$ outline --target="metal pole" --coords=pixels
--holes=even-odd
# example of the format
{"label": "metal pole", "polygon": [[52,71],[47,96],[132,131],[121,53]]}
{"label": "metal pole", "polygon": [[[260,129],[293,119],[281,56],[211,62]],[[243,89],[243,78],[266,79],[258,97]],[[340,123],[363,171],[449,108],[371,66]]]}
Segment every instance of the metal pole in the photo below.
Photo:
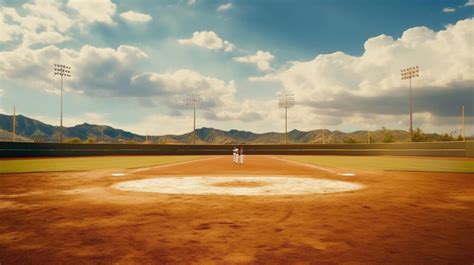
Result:
{"label": "metal pole", "polygon": [[189,108],[191,108],[193,111],[193,123],[192,140],[192,144],[196,144],[196,108],[199,108],[201,105],[201,96],[198,94],[188,94],[187,97],[186,107]]}
{"label": "metal pole", "polygon": [[409,108],[410,114],[409,112],[410,120],[410,126],[409,130],[410,138],[410,142],[413,142],[413,105],[412,90],[412,86],[411,82],[412,78],[419,77],[419,68],[420,67],[416,66],[415,67],[411,67],[403,69],[401,69],[401,79],[404,80],[409,79],[409,85],[410,89],[409,94],[410,92],[409,99]]}
{"label": "metal pole", "polygon": [[61,101],[60,108],[61,106],[60,115],[60,141],[58,142],[62,143],[63,141],[63,75],[61,75]]}
{"label": "metal pole", "polygon": [[196,122],[196,103],[194,99],[193,101],[193,116],[194,114],[193,123],[193,144],[196,144],[195,134]]}
{"label": "metal pole", "polygon": [[288,140],[287,125],[287,109],[289,108],[285,107],[285,144],[288,144]]}
{"label": "metal pole", "polygon": [[464,105],[462,105],[462,138],[464,142],[465,140],[465,116],[464,109]]}
{"label": "metal pole", "polygon": [[323,128],[322,133],[322,144],[325,144],[325,131]]}
{"label": "metal pole", "polygon": [[370,130],[368,130],[368,142],[370,145],[371,140],[370,142],[370,133],[371,135]]}
{"label": "metal pole", "polygon": [[54,74],[56,75],[60,75],[61,81],[61,88],[60,103],[61,101],[60,108],[60,123],[59,142],[62,143],[63,141],[64,132],[63,123],[63,96],[64,92],[63,85],[63,76],[70,77],[71,77],[71,67],[69,66],[64,65],[60,64],[54,64]]}
{"label": "metal pole", "polygon": [[294,106],[294,95],[286,92],[281,94],[280,93],[279,106],[281,108],[285,108],[285,144],[288,144],[288,129],[287,125],[288,125],[287,119],[288,115],[288,108],[290,108]]}
{"label": "metal pole", "polygon": [[16,140],[16,108],[14,105],[13,116],[13,124],[12,133],[13,131],[12,137],[12,141],[15,142]]}
{"label": "metal pole", "polygon": [[411,78],[409,78],[410,88],[410,96],[409,100],[410,108],[410,142],[413,142],[413,136],[412,119],[412,91]]}

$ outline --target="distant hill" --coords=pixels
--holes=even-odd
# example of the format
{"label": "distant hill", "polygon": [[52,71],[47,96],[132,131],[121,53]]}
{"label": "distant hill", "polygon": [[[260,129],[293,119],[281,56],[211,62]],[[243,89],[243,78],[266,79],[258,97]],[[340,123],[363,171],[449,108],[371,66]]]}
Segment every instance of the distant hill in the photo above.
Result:
{"label": "distant hill", "polygon": [[[204,127],[196,130],[196,142],[200,144],[276,144],[285,142],[285,133],[270,132],[258,134],[253,132],[236,130],[225,131],[217,129]],[[64,136],[67,142],[77,137],[76,141],[86,141],[89,139],[94,142],[145,142],[146,136],[136,134],[104,125],[96,125],[85,123],[71,127],[64,127]],[[17,126],[16,130],[19,141],[29,141],[56,142],[59,138],[59,127],[47,124],[42,122],[22,115],[17,115]],[[368,139],[368,131],[358,131],[347,133],[336,130],[332,131],[324,129],[324,143],[366,143]],[[323,137],[323,130],[300,131],[295,129],[288,133],[288,142],[297,144],[310,143],[322,143]],[[377,130],[371,132],[371,142],[407,142],[409,138],[408,132],[400,130]],[[179,135],[149,136],[147,140],[151,143],[172,144],[186,144],[192,142],[192,132]],[[12,116],[0,114],[0,141],[11,141]],[[423,141],[431,141],[452,140],[452,138],[446,135],[432,134],[422,134]]]}
{"label": "distant hill", "polygon": [[[11,132],[5,131],[0,129],[0,141],[12,141],[13,137],[13,135]],[[31,142],[32,140],[28,138],[18,135],[15,136],[15,141],[22,142]]]}
{"label": "distant hill", "polygon": [[[259,134],[246,131],[233,130],[227,131],[204,127],[196,130],[196,142],[200,144],[212,143],[213,144],[241,144],[245,143],[256,144],[277,144],[285,142],[285,133],[270,132]],[[324,130],[324,142],[327,143],[363,143],[367,142],[368,136],[368,131],[359,131],[351,133],[346,133],[339,131]],[[322,143],[323,137],[323,130],[302,131],[296,130],[288,131],[288,142],[297,144],[310,143]],[[192,133],[180,135],[174,135],[158,136],[154,141],[162,143],[188,143],[192,141]],[[390,131],[394,136],[393,141],[402,142],[408,140],[408,133],[403,131],[396,130]],[[382,142],[384,138],[382,130],[372,132],[371,142]]]}
{"label": "distant hill", "polygon": [[[26,117],[22,115],[16,115],[16,134],[31,139],[41,138],[48,139],[53,139],[56,132],[55,126],[49,125],[33,119]],[[6,115],[0,114],[0,129],[10,132],[12,131],[12,115]]]}
{"label": "distant hill", "polygon": [[[82,142],[89,138],[93,138],[97,141],[102,141],[102,140],[111,142],[128,141],[144,141],[145,137],[122,130],[103,125],[93,125],[86,123],[71,127],[64,127],[64,138],[79,138]],[[58,141],[59,137],[59,126],[49,125],[34,119],[29,118],[22,115],[17,115],[16,120],[16,134],[31,140],[46,142]],[[11,132],[12,128],[12,116],[0,114],[0,129]]]}

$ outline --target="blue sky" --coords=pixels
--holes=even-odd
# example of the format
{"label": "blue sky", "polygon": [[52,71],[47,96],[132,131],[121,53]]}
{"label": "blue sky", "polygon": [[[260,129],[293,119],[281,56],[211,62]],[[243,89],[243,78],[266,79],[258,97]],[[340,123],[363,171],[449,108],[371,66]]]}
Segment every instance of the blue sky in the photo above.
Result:
{"label": "blue sky", "polygon": [[65,122],[69,126],[85,122],[111,125],[142,134],[148,131],[152,134],[183,133],[192,129],[190,111],[185,108],[186,94],[197,93],[203,96],[203,107],[198,113],[198,126],[258,131],[283,131],[282,111],[278,109],[278,93],[285,90],[295,94],[297,105],[290,112],[290,128],[305,130],[324,128],[348,131],[386,127],[406,130],[408,125],[407,100],[408,83],[399,80],[399,69],[420,64],[421,76],[413,81],[415,96],[415,126],[427,131],[448,132],[458,131],[460,106],[465,105],[468,116],[468,133],[472,133],[473,93],[473,23],[474,2],[466,0],[428,1],[315,1],[219,1],[203,0],[145,1],[76,0],[56,1],[0,1],[0,112],[9,113],[15,104],[19,113],[53,124],[59,124],[59,80],[52,75],[53,62],[72,65],[73,78],[65,81]]}

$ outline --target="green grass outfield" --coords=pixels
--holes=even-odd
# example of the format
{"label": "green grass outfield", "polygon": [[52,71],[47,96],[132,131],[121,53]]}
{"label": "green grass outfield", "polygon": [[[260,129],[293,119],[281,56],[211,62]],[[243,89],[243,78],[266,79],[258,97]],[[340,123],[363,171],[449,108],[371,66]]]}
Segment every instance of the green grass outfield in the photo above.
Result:
{"label": "green grass outfield", "polygon": [[422,158],[398,157],[372,156],[281,156],[284,158],[299,162],[335,168],[353,170],[386,170],[409,171],[449,172],[455,172],[474,173],[474,160],[465,160],[444,158],[440,159],[435,158],[431,159],[426,157]]}
{"label": "green grass outfield", "polygon": [[15,173],[38,172],[65,171],[82,171],[106,169],[126,169],[160,165],[173,163],[191,160],[199,158],[199,156],[116,156],[112,157],[85,157],[63,158],[46,158],[18,159],[0,160],[0,173]]}

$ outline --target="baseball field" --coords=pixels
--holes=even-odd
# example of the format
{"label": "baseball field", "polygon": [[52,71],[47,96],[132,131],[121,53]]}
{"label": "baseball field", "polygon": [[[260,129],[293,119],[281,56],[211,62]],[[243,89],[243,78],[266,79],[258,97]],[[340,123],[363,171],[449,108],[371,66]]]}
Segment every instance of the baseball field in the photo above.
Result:
{"label": "baseball field", "polygon": [[472,264],[474,260],[474,158],[448,158],[369,156],[255,156],[245,156],[245,164],[233,164],[231,156],[127,156],[60,158],[0,159],[0,264],[277,264]]}

